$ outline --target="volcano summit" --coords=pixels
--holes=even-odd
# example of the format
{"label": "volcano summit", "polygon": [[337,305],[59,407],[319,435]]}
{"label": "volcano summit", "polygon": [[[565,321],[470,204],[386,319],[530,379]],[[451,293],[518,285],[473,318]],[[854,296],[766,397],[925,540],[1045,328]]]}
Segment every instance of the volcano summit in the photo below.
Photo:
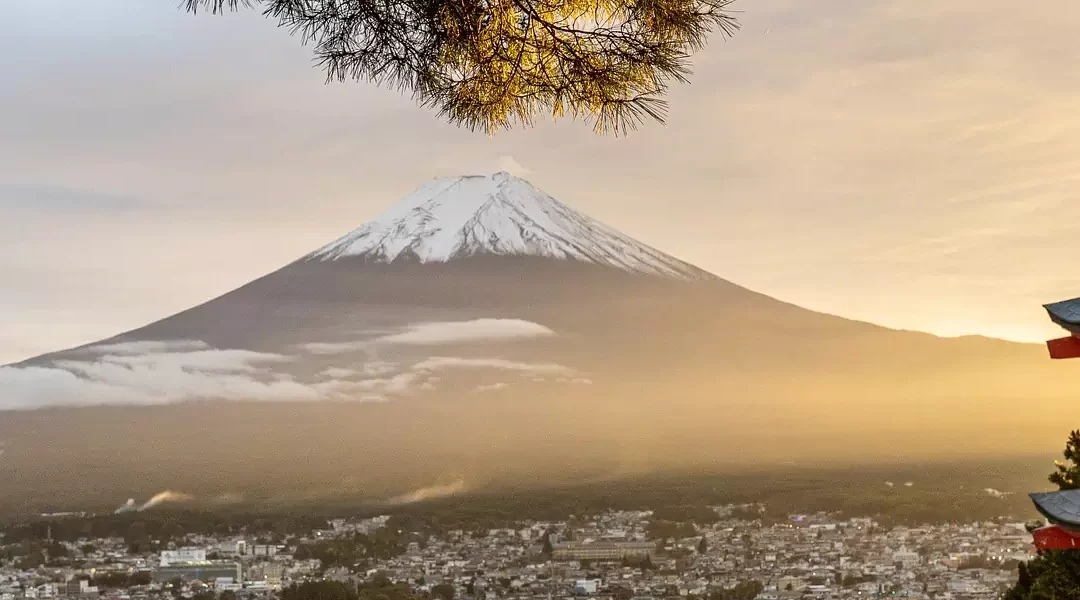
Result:
{"label": "volcano summit", "polygon": [[501,172],[488,177],[472,176],[438,179],[420,188],[373,221],[310,255],[309,259],[332,260],[353,256],[384,263],[413,260],[423,263],[436,263],[477,256],[525,256],[577,261],[622,269],[628,272],[684,278],[709,277],[704,272],[644,245],[564,205],[523,180]]}
{"label": "volcano summit", "polygon": [[[282,268],[202,305],[112,338],[0,368],[0,441],[0,507],[40,507],[43,496],[61,509],[77,502],[110,506],[170,488],[199,499],[394,495],[451,480],[474,487],[508,479],[542,484],[554,478],[788,460],[794,444],[800,459],[851,461],[1032,451],[1057,442],[1061,414],[1080,416],[1072,400],[1056,391],[1070,388],[1039,347],[980,338],[943,339],[920,333],[895,331],[799,308],[735,285],[629,237],[555,200],[521,179],[500,174],[438,179],[421,187],[371,222]],[[1015,426],[1015,405],[1034,401],[1055,418]]]}

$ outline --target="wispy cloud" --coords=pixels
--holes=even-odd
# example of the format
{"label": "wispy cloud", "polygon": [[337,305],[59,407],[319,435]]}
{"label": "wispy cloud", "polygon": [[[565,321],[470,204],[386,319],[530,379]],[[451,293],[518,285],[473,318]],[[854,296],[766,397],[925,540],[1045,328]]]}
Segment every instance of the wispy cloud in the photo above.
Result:
{"label": "wispy cloud", "polygon": [[101,356],[92,363],[68,360],[57,360],[54,364],[71,370],[83,372],[91,376],[96,369],[116,366],[131,369],[142,367],[170,370],[178,370],[212,372],[254,372],[262,369],[261,363],[287,362],[293,359],[283,355],[242,350],[232,349],[228,350],[198,350],[186,352],[149,352],[144,354],[110,355]]}
{"label": "wispy cloud", "polygon": [[354,368],[342,367],[330,367],[319,373],[323,376],[334,379],[351,379],[361,377],[377,377],[393,373],[398,370],[398,365],[392,362],[376,360],[377,361],[366,362]]}
{"label": "wispy cloud", "polygon": [[492,341],[555,336],[555,332],[547,327],[527,320],[484,318],[467,321],[449,322],[433,322],[410,325],[406,331],[377,338],[377,343],[390,344],[431,345],[488,340]]}
{"label": "wispy cloud", "polygon": [[421,383],[424,378],[422,373],[410,371],[396,374],[391,377],[354,380],[337,380],[329,382],[316,384],[316,389],[342,394],[349,394],[359,392],[368,392],[382,396],[387,395],[399,395],[407,393],[413,388],[415,384]]}
{"label": "wispy cloud", "polygon": [[300,345],[300,349],[309,353],[319,355],[345,354],[367,350],[372,348],[372,341],[353,341],[351,342],[340,342],[326,343],[318,342],[308,343]]}
{"label": "wispy cloud", "polygon": [[370,339],[339,342],[305,344],[300,347],[310,353],[322,355],[341,354],[364,351],[373,352],[378,346],[393,345],[440,345],[458,343],[493,341],[508,341],[523,339],[551,337],[556,335],[555,331],[543,325],[526,320],[499,318],[482,318],[465,321],[433,322],[415,323],[398,332],[377,336]]}
{"label": "wispy cloud", "polygon": [[159,341],[150,340],[146,341],[135,341],[93,345],[82,349],[83,353],[118,355],[136,355],[148,353],[168,352],[173,351],[180,352],[187,351],[208,350],[212,348],[203,341],[195,340],[167,340]]}
{"label": "wispy cloud", "polygon": [[553,363],[529,363],[519,362],[498,358],[431,357],[414,365],[413,369],[425,371],[437,371],[449,369],[496,369],[514,371],[531,374],[548,374],[552,375],[565,374],[573,374],[574,370],[568,367]]}

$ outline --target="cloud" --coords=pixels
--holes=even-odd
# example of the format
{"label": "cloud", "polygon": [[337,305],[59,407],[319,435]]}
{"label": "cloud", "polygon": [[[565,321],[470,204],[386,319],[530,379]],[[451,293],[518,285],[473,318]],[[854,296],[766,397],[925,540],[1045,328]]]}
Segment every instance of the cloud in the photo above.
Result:
{"label": "cloud", "polygon": [[437,371],[449,369],[499,369],[531,374],[573,374],[574,370],[565,366],[553,363],[528,363],[518,362],[497,358],[432,357],[413,365],[413,369],[423,371]]}
{"label": "cloud", "polygon": [[362,367],[362,371],[365,376],[376,376],[383,375],[394,372],[398,366],[394,363],[383,361],[373,361],[365,363]]}
{"label": "cloud", "polygon": [[[556,363],[521,362],[499,358],[472,358],[433,356],[405,365],[375,358],[374,351],[366,352],[370,360],[350,366],[329,365],[308,381],[295,376],[281,367],[298,361],[300,357],[241,349],[217,349],[199,340],[121,342],[88,347],[45,365],[0,367],[0,410],[25,410],[51,406],[158,405],[195,400],[384,402],[397,397],[436,390],[440,370],[492,370],[516,372],[526,377],[581,384],[591,383],[570,368]],[[470,340],[502,340],[554,335],[549,328],[527,321],[508,319],[479,319],[471,321],[416,323],[402,331],[376,338],[378,345],[423,346]],[[477,391],[494,391],[505,386],[491,383]]]}
{"label": "cloud", "polygon": [[504,341],[555,336],[555,332],[546,326],[525,320],[500,318],[482,318],[466,321],[434,322],[415,323],[410,325],[402,331],[377,337],[367,340],[326,343],[308,343],[300,347],[313,354],[341,354],[362,351],[372,352],[380,345],[435,345],[487,341]]}
{"label": "cloud", "polygon": [[411,492],[397,496],[386,501],[390,504],[406,504],[418,502],[431,499],[449,496],[463,492],[466,488],[464,480],[460,479],[451,483],[442,485],[436,485],[428,487],[420,488]]}
{"label": "cloud", "polygon": [[209,372],[252,372],[260,370],[259,363],[278,362],[286,362],[292,359],[283,355],[231,349],[229,350],[199,350],[187,352],[167,352],[125,355],[108,355],[98,358],[95,363],[66,360],[54,361],[55,365],[75,371],[81,371],[91,376],[94,368],[86,365],[104,365],[125,367],[131,369],[142,367],[189,370]]}
{"label": "cloud", "polygon": [[356,380],[338,380],[316,384],[315,388],[320,391],[329,392],[335,395],[349,394],[360,392],[370,392],[375,394],[371,397],[383,397],[383,395],[399,395],[406,394],[413,388],[413,384],[421,382],[424,377],[424,373],[414,372],[403,372],[390,377]]}
{"label": "cloud", "polygon": [[[93,360],[59,360],[51,366],[0,367],[0,388],[5,392],[0,399],[0,410],[30,409],[51,406],[131,405],[165,404],[198,399],[214,399],[260,401],[370,400],[374,393],[400,393],[419,375],[411,374],[367,381],[345,382],[302,383],[285,374],[273,371],[269,366],[293,360],[283,355],[240,350],[214,350],[200,342],[164,342],[151,344],[141,343],[98,347]],[[139,350],[169,350],[135,355]],[[175,351],[178,348],[192,348],[187,352]],[[365,392],[359,398],[354,392]]]}
{"label": "cloud", "polygon": [[352,369],[332,367],[324,370],[320,374],[326,377],[337,379],[345,379],[357,376],[361,374],[360,372]]}
{"label": "cloud", "polygon": [[197,340],[166,340],[164,341],[144,341],[122,342],[89,346],[80,350],[82,352],[98,354],[127,355],[135,355],[156,352],[185,351],[207,350],[211,348],[207,343]]}
{"label": "cloud", "polygon": [[511,319],[482,318],[468,321],[419,323],[410,325],[405,332],[377,338],[376,342],[387,344],[433,345],[462,342],[492,340],[506,340],[520,338],[533,338],[554,336],[555,332],[549,328],[527,320]]}
{"label": "cloud", "polygon": [[302,344],[300,348],[314,354],[322,355],[335,354],[342,354],[360,351],[370,349],[372,345],[370,341],[356,341],[354,342],[326,343],[312,343]]}
{"label": "cloud", "polygon": [[362,376],[369,377],[385,375],[394,372],[398,366],[394,363],[382,361],[373,361],[364,364],[358,368],[347,368],[333,367],[323,370],[320,374],[326,377],[337,379],[348,379]]}
{"label": "cloud", "polygon": [[509,384],[502,382],[496,382],[496,383],[480,385],[474,390],[479,393],[499,391],[509,387]]}

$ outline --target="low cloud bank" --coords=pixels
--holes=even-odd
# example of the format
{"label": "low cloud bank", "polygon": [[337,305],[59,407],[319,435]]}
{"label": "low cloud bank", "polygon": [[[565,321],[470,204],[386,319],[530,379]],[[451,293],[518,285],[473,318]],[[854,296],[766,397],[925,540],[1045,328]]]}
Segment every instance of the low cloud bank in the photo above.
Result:
{"label": "low cloud bank", "polygon": [[106,404],[164,404],[194,399],[233,399],[279,401],[284,400],[318,400],[321,395],[319,390],[292,380],[289,376],[275,373],[266,365],[290,361],[289,357],[241,350],[198,349],[186,352],[172,351],[131,354],[130,346],[118,354],[102,354],[87,360],[64,360],[55,362],[52,366],[0,367],[0,386],[5,392],[0,399],[0,409],[27,409],[48,406],[88,406]]}
{"label": "low cloud bank", "polygon": [[[23,410],[58,406],[139,405],[159,405],[195,400],[290,401],[340,401],[383,402],[398,396],[436,391],[444,371],[500,371],[505,373],[494,381],[478,381],[479,391],[494,391],[508,387],[505,372],[514,372],[526,381],[572,384],[592,383],[573,369],[556,363],[527,363],[496,357],[485,358],[442,356],[429,356],[394,362],[383,360],[370,348],[361,356],[348,357],[350,364],[330,365],[305,382],[290,374],[290,365],[311,358],[239,349],[217,349],[197,340],[123,342],[86,347],[46,365],[0,367],[0,410]],[[400,332],[375,338],[377,344],[420,347],[469,340],[513,339],[554,335],[550,329],[536,323],[509,319],[479,319],[475,321],[415,324]]]}
{"label": "low cloud bank", "polygon": [[5,392],[0,398],[0,410],[18,410],[54,406],[139,405],[155,405],[202,399],[266,401],[311,401],[329,398],[341,393],[333,382],[312,385],[296,381],[290,375],[274,371],[273,366],[291,362],[294,358],[276,354],[231,349],[223,350],[214,349],[201,342],[175,341],[171,342],[138,342],[97,346],[81,350],[75,356],[87,355],[86,359],[59,360],[49,366],[22,366],[0,367],[0,388]]}

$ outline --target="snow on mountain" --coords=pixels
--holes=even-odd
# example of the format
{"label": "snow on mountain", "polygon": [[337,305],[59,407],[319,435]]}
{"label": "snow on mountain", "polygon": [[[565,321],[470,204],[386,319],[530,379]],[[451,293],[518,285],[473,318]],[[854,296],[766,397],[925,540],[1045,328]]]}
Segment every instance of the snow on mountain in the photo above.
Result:
{"label": "snow on mountain", "polygon": [[417,260],[424,263],[446,262],[458,258],[483,255],[532,256],[587,262],[640,273],[685,279],[713,278],[710,274],[641,243],[561,203],[526,181],[503,172],[487,176],[467,176],[436,179],[422,186],[371,222],[307,256],[306,260],[330,261],[346,257],[361,257],[378,262],[390,263],[399,260]]}

